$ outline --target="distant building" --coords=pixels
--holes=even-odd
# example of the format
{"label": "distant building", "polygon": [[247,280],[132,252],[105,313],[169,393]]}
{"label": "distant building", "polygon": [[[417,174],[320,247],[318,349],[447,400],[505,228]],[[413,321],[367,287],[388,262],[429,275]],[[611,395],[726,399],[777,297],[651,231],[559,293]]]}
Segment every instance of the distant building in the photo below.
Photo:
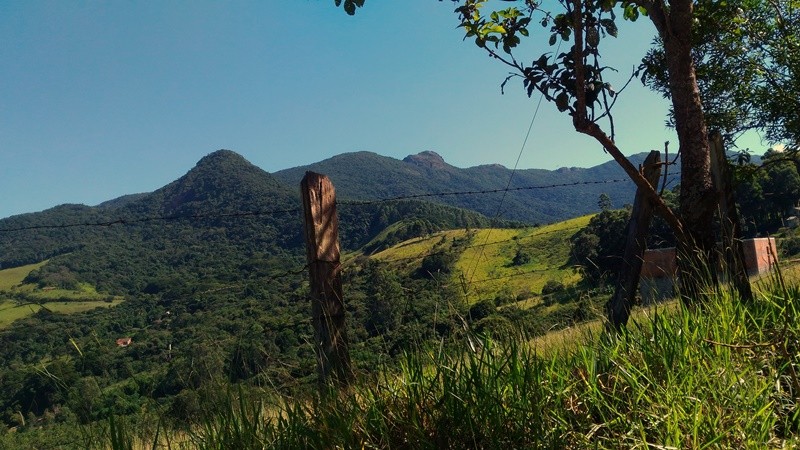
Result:
{"label": "distant building", "polygon": [[129,346],[132,342],[132,338],[130,337],[126,337],[122,338],[118,338],[116,341],[116,345],[120,347],[125,347]]}
{"label": "distant building", "polygon": [[[675,257],[676,252],[675,247],[660,249],[646,250],[643,259],[643,263],[640,275],[640,293],[643,303],[646,304],[673,296],[677,274],[677,265]],[[765,273],[771,270],[777,263],[777,250],[774,238],[743,239],[744,258],[745,267],[749,276]]]}

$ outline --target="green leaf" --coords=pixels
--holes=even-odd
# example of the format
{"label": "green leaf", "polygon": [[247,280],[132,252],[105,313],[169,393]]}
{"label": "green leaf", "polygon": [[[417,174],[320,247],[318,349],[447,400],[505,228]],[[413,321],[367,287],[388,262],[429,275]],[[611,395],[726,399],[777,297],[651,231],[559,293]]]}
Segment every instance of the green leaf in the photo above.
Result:
{"label": "green leaf", "polygon": [[625,20],[635,21],[638,19],[639,15],[639,11],[636,5],[632,4],[630,4],[625,7],[623,16]]}
{"label": "green leaf", "polygon": [[507,34],[506,33],[506,29],[502,26],[498,24],[488,24],[480,31],[485,35],[491,33]]}
{"label": "green leaf", "polygon": [[547,65],[548,58],[546,54],[544,54],[540,56],[540,58],[536,61],[536,65],[540,68],[544,70]]}
{"label": "green leaf", "polygon": [[566,92],[562,92],[555,98],[555,102],[557,107],[560,112],[564,112],[568,109],[568,105],[569,97]]}
{"label": "green leaf", "polygon": [[605,30],[608,34],[616,38],[618,35],[618,29],[613,19],[601,19],[600,22],[601,25]]}

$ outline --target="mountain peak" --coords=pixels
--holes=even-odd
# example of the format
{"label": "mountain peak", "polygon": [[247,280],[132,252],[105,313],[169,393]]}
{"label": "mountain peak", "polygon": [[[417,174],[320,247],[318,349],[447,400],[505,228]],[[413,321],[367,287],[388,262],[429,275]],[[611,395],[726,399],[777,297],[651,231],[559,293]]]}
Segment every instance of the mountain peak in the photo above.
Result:
{"label": "mountain peak", "polygon": [[259,168],[237,153],[230,150],[219,150],[202,157],[193,168],[183,176],[153,193],[146,201],[160,205],[157,214],[173,214],[194,213],[198,211],[211,211],[252,210],[265,209],[267,205],[276,201],[284,202],[293,195],[268,173]]}
{"label": "mountain peak", "polygon": [[410,155],[403,159],[404,162],[427,168],[438,169],[443,169],[449,167],[449,166],[439,154],[433,151],[424,151],[414,155]]}
{"label": "mountain peak", "polygon": [[249,161],[239,154],[231,150],[221,149],[208,154],[199,160],[195,167],[202,167],[210,165],[213,166],[219,165],[223,163],[229,164],[230,163],[243,163],[250,165]]}

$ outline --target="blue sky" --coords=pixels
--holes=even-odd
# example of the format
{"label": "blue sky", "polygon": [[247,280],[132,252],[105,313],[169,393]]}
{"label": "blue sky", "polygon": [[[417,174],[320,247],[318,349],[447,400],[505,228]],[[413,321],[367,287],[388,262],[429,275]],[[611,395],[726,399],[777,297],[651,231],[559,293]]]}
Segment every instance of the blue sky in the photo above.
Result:
{"label": "blue sky", "polygon": [[[463,37],[451,3],[432,0],[369,0],[354,18],[333,6],[333,0],[250,1],[84,2],[9,0],[0,2],[0,187],[5,194],[0,205],[0,217],[45,209],[63,203],[95,204],[125,194],[152,191],[186,173],[202,156],[221,148],[232,149],[269,172],[318,161],[345,152],[365,150],[396,158],[432,149],[458,168],[497,163],[513,168],[539,97],[527,98],[519,83],[510,83],[503,96],[498,88],[508,71]],[[570,118],[544,102],[520,161],[519,168],[589,167],[610,159],[595,142],[572,131]],[[616,106],[617,143],[626,154],[661,148],[667,139],[677,151],[677,138],[663,125],[668,103],[634,81]],[[653,28],[645,22],[622,27],[619,38],[606,52],[606,63],[621,70],[611,83],[622,85],[649,45]],[[534,34],[531,58],[547,50],[545,34]],[[746,144],[763,153],[757,138]]]}

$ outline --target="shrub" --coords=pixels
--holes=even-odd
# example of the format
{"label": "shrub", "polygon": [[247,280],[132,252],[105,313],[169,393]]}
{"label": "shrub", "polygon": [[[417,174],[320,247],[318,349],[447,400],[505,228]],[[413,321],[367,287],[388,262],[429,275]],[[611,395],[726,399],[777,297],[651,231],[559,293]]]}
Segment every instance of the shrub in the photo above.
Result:
{"label": "shrub", "polygon": [[476,322],[489,316],[496,312],[496,307],[494,301],[486,299],[487,300],[482,300],[472,305],[469,310],[469,316],[472,322]]}
{"label": "shrub", "polygon": [[512,258],[512,263],[514,266],[518,266],[526,264],[531,261],[531,257],[530,253],[520,248],[521,249],[517,249],[516,253],[513,259]]}

